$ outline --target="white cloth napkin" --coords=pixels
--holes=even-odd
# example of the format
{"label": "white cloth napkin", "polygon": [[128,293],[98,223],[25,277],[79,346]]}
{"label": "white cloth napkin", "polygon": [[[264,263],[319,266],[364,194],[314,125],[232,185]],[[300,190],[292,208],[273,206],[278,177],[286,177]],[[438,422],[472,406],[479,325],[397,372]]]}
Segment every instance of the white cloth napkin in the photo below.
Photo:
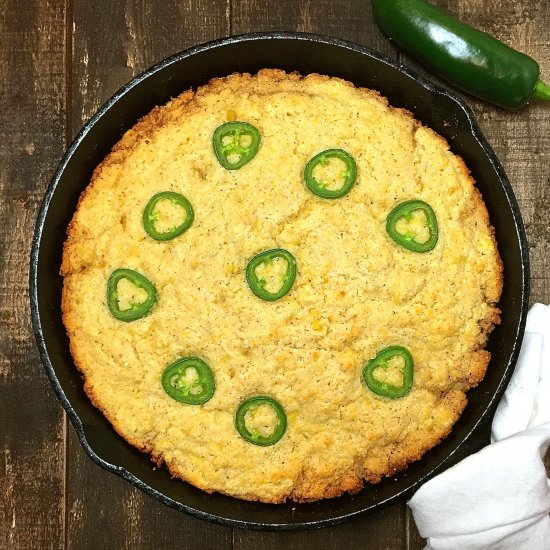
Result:
{"label": "white cloth napkin", "polygon": [[409,502],[420,534],[429,540],[425,550],[550,550],[550,481],[547,477],[543,461],[544,456],[550,444],[550,306],[536,304],[529,311],[525,335],[517,365],[509,385],[497,409],[492,426],[492,443],[477,453],[468,457],[422,486]]}

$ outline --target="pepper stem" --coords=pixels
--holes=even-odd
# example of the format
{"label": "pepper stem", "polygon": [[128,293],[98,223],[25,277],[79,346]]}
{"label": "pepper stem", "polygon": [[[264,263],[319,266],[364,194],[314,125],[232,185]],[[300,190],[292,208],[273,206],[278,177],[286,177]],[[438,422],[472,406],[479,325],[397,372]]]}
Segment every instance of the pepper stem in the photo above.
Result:
{"label": "pepper stem", "polygon": [[550,87],[541,80],[537,80],[532,98],[540,100],[550,101]]}

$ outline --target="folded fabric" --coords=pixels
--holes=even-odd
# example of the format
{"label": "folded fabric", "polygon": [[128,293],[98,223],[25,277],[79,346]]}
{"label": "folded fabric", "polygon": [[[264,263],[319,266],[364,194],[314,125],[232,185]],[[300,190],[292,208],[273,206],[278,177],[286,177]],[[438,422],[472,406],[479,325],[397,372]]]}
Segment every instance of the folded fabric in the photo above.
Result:
{"label": "folded fabric", "polygon": [[421,535],[428,539],[427,550],[524,550],[550,550],[550,483],[542,460],[550,445],[550,306],[535,304],[528,315],[525,335],[517,365],[509,385],[497,409],[492,426],[492,443],[423,485],[412,498],[409,503]]}

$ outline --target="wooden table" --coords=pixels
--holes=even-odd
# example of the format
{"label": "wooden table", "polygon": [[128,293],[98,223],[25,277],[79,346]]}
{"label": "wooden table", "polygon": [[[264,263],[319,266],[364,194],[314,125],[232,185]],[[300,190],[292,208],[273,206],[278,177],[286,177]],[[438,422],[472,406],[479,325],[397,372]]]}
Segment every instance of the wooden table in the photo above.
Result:
{"label": "wooden table", "polygon": [[[252,532],[209,524],[172,510],[95,465],[85,455],[44,374],[35,345],[30,322],[27,283],[30,242],[37,211],[50,178],[65,149],[81,126],[111,94],[142,70],[173,53],[199,43],[223,36],[261,30],[293,30],[323,33],[362,43],[410,66],[416,65],[388,42],[374,24],[368,0],[99,0],[3,0],[0,5],[0,294],[0,426],[1,443],[0,484],[0,548],[37,549],[156,548],[214,548],[218,550],[264,548],[359,548],[420,549],[423,545],[404,502],[341,526],[310,532],[290,534]],[[518,197],[529,237],[532,269],[532,301],[550,302],[550,106],[536,105],[512,114],[468,98],[491,145],[503,163]],[[434,2],[538,59],[545,75],[550,81],[550,2],[546,0],[438,0]]]}

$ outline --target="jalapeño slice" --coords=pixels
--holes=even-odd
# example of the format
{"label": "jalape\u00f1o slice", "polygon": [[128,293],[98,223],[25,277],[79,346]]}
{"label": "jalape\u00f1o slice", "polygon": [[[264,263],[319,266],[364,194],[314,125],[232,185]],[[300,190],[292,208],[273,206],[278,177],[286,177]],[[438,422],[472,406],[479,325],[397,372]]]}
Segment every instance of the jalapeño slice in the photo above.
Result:
{"label": "jalape\u00f1o slice", "polygon": [[[436,246],[438,239],[438,223],[434,212],[431,206],[425,202],[420,200],[410,200],[398,204],[390,213],[387,218],[386,228],[389,235],[396,243],[410,251],[421,253],[430,251]],[[412,221],[414,213],[418,211],[422,211],[425,217],[424,226],[428,232],[428,238],[423,241],[417,240],[417,233],[412,230],[408,230],[403,233],[398,231],[397,226],[400,220]]]}
{"label": "jalape\u00f1o slice", "polygon": [[[292,287],[296,277],[296,261],[293,255],[285,249],[272,249],[260,253],[253,257],[248,263],[246,270],[246,279],[249,286],[253,293],[260,298],[267,301],[274,301],[279,299],[286,295]],[[282,278],[282,283],[279,289],[275,291],[271,291],[266,288],[268,284],[265,278],[257,273],[257,269],[263,266],[267,267],[272,266],[275,261],[286,262],[286,270]]]}
{"label": "jalape\u00f1o slice", "polygon": [[[191,225],[194,219],[194,212],[191,204],[184,196],[178,193],[169,191],[165,191],[154,195],[149,201],[144,209],[142,219],[144,228],[149,236],[158,241],[165,241],[173,239],[185,232]],[[185,216],[182,222],[165,231],[161,231],[156,227],[159,219],[159,213],[155,209],[159,202],[169,202],[182,208],[185,212]]]}
{"label": "jalape\u00f1o slice", "polygon": [[[363,370],[363,379],[368,388],[374,393],[383,397],[394,399],[402,397],[410,391],[413,381],[414,364],[412,356],[408,349],[401,346],[391,346],[379,351],[375,358],[368,361]],[[399,385],[395,385],[375,377],[374,374],[375,370],[379,368],[386,370],[389,368],[391,359],[396,356],[401,357],[405,363],[401,369],[402,383]]]}
{"label": "jalape\u00f1o slice", "polygon": [[213,374],[210,368],[202,359],[195,357],[185,357],[179,359],[170,365],[163,371],[161,379],[163,388],[168,395],[174,399],[180,402],[193,405],[197,405],[205,403],[211,399],[215,390],[215,383]]}
{"label": "jalape\u00f1o slice", "polygon": [[[126,322],[130,322],[141,318],[149,314],[153,306],[157,300],[157,292],[155,286],[145,277],[141,274],[133,270],[124,268],[119,268],[112,272],[107,283],[107,305],[112,315],[117,319]],[[131,302],[128,308],[121,309],[119,302],[119,295],[118,284],[123,279],[127,280],[138,289],[143,289],[146,293],[146,300],[139,302]]]}
{"label": "jalape\u00f1o slice", "polygon": [[[242,438],[251,443],[260,446],[269,446],[278,442],[282,437],[286,431],[287,421],[286,415],[281,405],[275,400],[266,396],[257,396],[244,401],[237,410],[235,420],[235,425],[238,432]],[[260,408],[269,408],[274,413],[276,420],[274,426],[268,421],[272,419],[253,418],[259,413],[261,414]],[[250,426],[255,423],[257,426]]]}
{"label": "jalape\u00f1o slice", "polygon": [[[304,179],[307,186],[313,193],[320,197],[328,199],[334,199],[342,197],[350,191],[356,181],[357,171],[356,162],[350,154],[341,149],[328,149],[316,155],[307,163],[304,173]],[[327,183],[319,180],[314,175],[314,171],[317,166],[326,165],[332,159],[337,159],[343,162],[345,168],[341,173],[342,183],[341,187],[337,189],[329,189]]]}
{"label": "jalape\u00f1o slice", "polygon": [[245,122],[234,121],[224,123],[215,130],[213,136],[213,146],[215,154],[222,167],[228,170],[234,170],[239,169],[252,160],[257,154],[260,144],[261,139],[259,131],[255,126]]}

